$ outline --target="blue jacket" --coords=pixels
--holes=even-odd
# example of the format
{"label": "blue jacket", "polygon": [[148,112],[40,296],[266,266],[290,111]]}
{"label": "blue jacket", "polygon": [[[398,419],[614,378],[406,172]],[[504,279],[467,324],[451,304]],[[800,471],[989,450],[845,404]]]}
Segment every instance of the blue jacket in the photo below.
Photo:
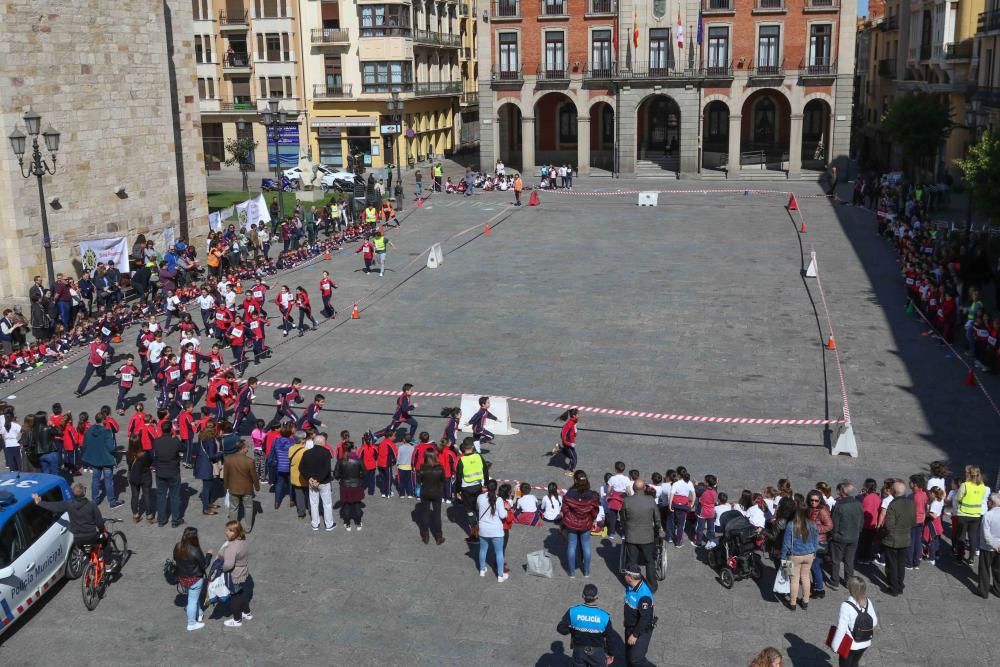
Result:
{"label": "blue jacket", "polygon": [[817,527],[812,521],[808,522],[808,539],[803,541],[799,532],[794,529],[794,521],[789,521],[786,526],[783,543],[782,552],[782,559],[786,559],[791,555],[799,556],[813,554],[817,551],[819,543],[819,532]]}
{"label": "blue jacket", "polygon": [[109,429],[99,424],[93,424],[85,431],[82,452],[82,462],[91,467],[112,467],[116,466],[114,435]]}
{"label": "blue jacket", "polygon": [[274,441],[273,447],[276,458],[278,472],[290,472],[289,453],[289,449],[295,442],[292,438],[280,437]]}
{"label": "blue jacket", "polygon": [[213,437],[208,439],[199,441],[198,447],[195,451],[196,455],[194,466],[194,475],[196,479],[205,481],[213,479],[213,462],[219,460],[219,452],[217,442]]}

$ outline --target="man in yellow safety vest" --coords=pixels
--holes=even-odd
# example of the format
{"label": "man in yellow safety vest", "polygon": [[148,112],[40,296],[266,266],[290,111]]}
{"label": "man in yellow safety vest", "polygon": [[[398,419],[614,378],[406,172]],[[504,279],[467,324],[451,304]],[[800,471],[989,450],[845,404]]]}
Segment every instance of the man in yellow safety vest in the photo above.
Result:
{"label": "man in yellow safety vest", "polygon": [[466,438],[461,445],[462,455],[458,462],[456,469],[456,478],[460,484],[456,492],[456,500],[461,500],[465,506],[468,525],[469,535],[465,542],[474,543],[479,541],[478,528],[478,522],[476,516],[478,498],[488,478],[488,472],[486,464],[481,455],[475,451],[472,438]]}

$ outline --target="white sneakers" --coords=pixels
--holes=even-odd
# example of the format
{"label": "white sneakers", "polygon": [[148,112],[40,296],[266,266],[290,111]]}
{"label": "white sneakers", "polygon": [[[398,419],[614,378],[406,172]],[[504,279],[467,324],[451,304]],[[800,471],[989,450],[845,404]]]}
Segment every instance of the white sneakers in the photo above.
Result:
{"label": "white sneakers", "polygon": [[482,569],[481,571],[480,569],[479,576],[484,578],[487,572],[487,570],[486,569]]}
{"label": "white sneakers", "polygon": [[242,627],[242,622],[234,620],[230,618],[224,621],[224,626],[229,627],[235,628]]}
{"label": "white sneakers", "polygon": [[201,629],[205,627],[204,623],[199,621],[193,624],[187,624],[187,631],[195,631]]}
{"label": "white sneakers", "polygon": [[504,575],[498,576],[498,583],[502,583],[509,579],[509,574],[507,573],[502,574]]}

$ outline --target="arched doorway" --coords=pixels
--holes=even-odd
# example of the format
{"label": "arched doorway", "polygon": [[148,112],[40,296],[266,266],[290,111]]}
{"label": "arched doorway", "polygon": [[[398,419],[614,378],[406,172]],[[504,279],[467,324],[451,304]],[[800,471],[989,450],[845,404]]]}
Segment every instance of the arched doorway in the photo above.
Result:
{"label": "arched doorway", "polygon": [[518,106],[512,103],[506,103],[501,105],[498,111],[498,154],[506,167],[522,170],[522,115]]}
{"label": "arched doorway", "polygon": [[577,150],[578,146],[577,111],[575,103],[567,95],[557,92],[544,94],[534,106],[535,126],[536,165],[558,165],[565,164],[578,165]]}
{"label": "arched doorway", "polygon": [[614,153],[615,125],[614,110],[608,102],[599,102],[590,107],[590,145],[591,149],[590,156],[591,167],[604,170],[613,171],[614,167]]}
{"label": "arched doorway", "polygon": [[828,162],[829,157],[831,108],[824,99],[813,99],[806,104],[803,111],[802,134],[802,153],[801,157],[803,168],[822,170]]}
{"label": "arched doorway", "polygon": [[704,168],[725,170],[727,166],[729,144],[729,109],[726,103],[720,100],[714,100],[705,106],[703,118],[702,157]]}
{"label": "arched doorway", "polygon": [[765,89],[755,92],[745,101],[742,110],[741,145],[741,169],[759,169],[787,169],[790,132],[790,106],[788,100],[778,91]]}
{"label": "arched doorway", "polygon": [[661,162],[666,158],[679,163],[679,150],[681,123],[681,115],[679,106],[675,100],[669,96],[656,94],[647,98],[639,105],[637,113],[637,148],[639,160]]}

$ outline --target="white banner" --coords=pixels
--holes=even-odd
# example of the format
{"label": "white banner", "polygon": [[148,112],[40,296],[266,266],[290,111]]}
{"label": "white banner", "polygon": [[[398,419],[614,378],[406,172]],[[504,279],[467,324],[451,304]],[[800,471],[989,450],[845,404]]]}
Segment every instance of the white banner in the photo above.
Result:
{"label": "white banner", "polygon": [[171,227],[165,229],[163,234],[164,244],[164,252],[174,247],[176,243],[174,229]]}
{"label": "white banner", "polygon": [[217,211],[209,214],[209,225],[211,231],[217,231],[221,228],[223,219],[221,211]]}
{"label": "white banner", "polygon": [[250,199],[235,206],[237,217],[241,226],[246,229],[255,224],[259,226],[264,223],[269,223],[271,219],[264,196],[260,194],[256,198]]}
{"label": "white banner", "polygon": [[126,237],[81,241],[80,246],[83,267],[86,272],[92,272],[98,263],[102,262],[106,265],[113,263],[120,271],[128,272],[129,268],[128,261],[128,249]]}

